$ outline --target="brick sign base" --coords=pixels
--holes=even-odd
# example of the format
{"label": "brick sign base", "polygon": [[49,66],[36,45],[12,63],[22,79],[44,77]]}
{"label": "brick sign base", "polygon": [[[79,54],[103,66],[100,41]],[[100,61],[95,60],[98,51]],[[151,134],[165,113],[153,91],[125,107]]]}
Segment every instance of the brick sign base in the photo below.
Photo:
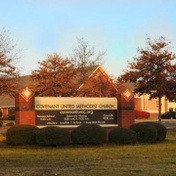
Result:
{"label": "brick sign base", "polygon": [[[29,87],[25,87],[16,95],[15,100],[15,117],[16,115],[15,121],[17,125],[24,124],[36,125],[36,112],[34,106],[34,98],[33,93],[30,89]],[[128,128],[133,124],[135,120],[134,109],[134,98],[133,94],[129,89],[125,87],[120,87],[116,95],[116,97],[118,101],[117,118],[116,122],[119,127]]]}

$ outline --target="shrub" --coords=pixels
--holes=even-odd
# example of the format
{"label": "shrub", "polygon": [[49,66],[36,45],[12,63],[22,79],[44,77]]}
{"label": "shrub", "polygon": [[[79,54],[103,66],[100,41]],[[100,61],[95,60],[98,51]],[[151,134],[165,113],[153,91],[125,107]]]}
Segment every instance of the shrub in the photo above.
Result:
{"label": "shrub", "polygon": [[11,120],[15,120],[15,115],[8,115],[8,119]]}
{"label": "shrub", "polygon": [[71,136],[71,137],[73,144],[79,144],[88,145],[86,144],[97,145],[104,144],[106,141],[106,135],[107,137],[105,129],[98,125],[94,124],[83,124],[81,125],[72,131]]}
{"label": "shrub", "polygon": [[150,113],[143,111],[141,111],[135,110],[135,118],[138,119],[149,119],[150,117]]}
{"label": "shrub", "polygon": [[113,129],[112,129],[109,134],[109,141],[110,143],[121,144],[135,144],[137,141],[137,136],[136,132],[132,131],[134,130],[123,128],[118,127]]}
{"label": "shrub", "polygon": [[129,127],[137,133],[137,141],[143,143],[155,143],[157,140],[157,129],[152,125],[144,123],[137,123],[132,125]]}
{"label": "shrub", "polygon": [[7,130],[6,137],[7,144],[14,145],[26,145],[35,144],[35,135],[37,128],[36,126],[30,125],[18,125],[11,127]]}
{"label": "shrub", "polygon": [[157,131],[157,141],[164,141],[166,137],[167,131],[166,127],[160,123],[154,122],[142,122],[145,124],[149,124],[155,127]]}
{"label": "shrub", "polygon": [[36,143],[41,146],[52,146],[65,145],[70,143],[70,133],[67,131],[61,128],[52,126],[48,126],[50,127],[46,127],[38,129],[36,133]]}
{"label": "shrub", "polygon": [[15,108],[10,108],[8,111],[8,119],[13,120],[15,120]]}
{"label": "shrub", "polygon": [[5,142],[6,138],[5,138],[4,134],[0,134],[0,141],[1,143]]}
{"label": "shrub", "polygon": [[6,125],[7,127],[14,126],[14,123],[13,122],[10,122],[6,123]]}

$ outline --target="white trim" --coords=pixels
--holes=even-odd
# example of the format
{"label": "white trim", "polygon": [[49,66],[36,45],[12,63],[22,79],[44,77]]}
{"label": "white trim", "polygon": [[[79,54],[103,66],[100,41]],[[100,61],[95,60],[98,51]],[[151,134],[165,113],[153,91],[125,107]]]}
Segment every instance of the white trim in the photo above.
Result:
{"label": "white trim", "polygon": [[0,106],[1,109],[6,108],[11,108],[16,106],[14,105],[9,105],[7,106]]}

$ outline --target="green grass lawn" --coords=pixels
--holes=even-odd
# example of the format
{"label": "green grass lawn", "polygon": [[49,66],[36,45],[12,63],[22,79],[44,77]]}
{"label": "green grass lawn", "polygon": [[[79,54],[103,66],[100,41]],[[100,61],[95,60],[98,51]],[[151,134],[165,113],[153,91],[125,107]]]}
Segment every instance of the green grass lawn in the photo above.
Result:
{"label": "green grass lawn", "polygon": [[0,175],[5,176],[53,176],[57,175],[64,176],[175,176],[176,172],[176,132],[168,132],[167,138],[165,142],[163,143],[145,145],[141,144],[131,146],[125,145],[121,146],[117,145],[91,146],[77,146],[55,147],[49,147],[47,148],[35,146],[7,146],[1,143],[0,148]]}

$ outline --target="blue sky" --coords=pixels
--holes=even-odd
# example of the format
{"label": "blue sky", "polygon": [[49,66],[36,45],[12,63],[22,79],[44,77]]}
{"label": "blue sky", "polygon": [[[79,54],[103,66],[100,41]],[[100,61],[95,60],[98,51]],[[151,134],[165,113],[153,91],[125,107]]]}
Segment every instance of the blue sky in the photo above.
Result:
{"label": "blue sky", "polygon": [[161,36],[165,37],[171,44],[171,50],[176,53],[176,0],[170,0],[165,1],[161,0],[90,0],[86,1],[82,0],[1,0],[0,13],[0,30],[3,29],[7,30],[10,36],[17,45],[17,48],[20,49],[19,58],[17,65],[21,71],[21,74],[30,74],[32,70],[39,68],[38,62],[44,60],[47,54],[57,53],[64,57],[70,56],[73,54],[73,50],[78,44],[77,38],[83,37],[88,42],[90,46],[94,46],[97,52],[104,50],[106,53],[104,57],[105,61],[103,67],[107,73],[114,76],[118,76],[124,72],[122,71],[127,69],[128,61],[132,61],[137,54],[137,48],[142,48],[146,47],[147,36],[153,39],[156,39]]}

